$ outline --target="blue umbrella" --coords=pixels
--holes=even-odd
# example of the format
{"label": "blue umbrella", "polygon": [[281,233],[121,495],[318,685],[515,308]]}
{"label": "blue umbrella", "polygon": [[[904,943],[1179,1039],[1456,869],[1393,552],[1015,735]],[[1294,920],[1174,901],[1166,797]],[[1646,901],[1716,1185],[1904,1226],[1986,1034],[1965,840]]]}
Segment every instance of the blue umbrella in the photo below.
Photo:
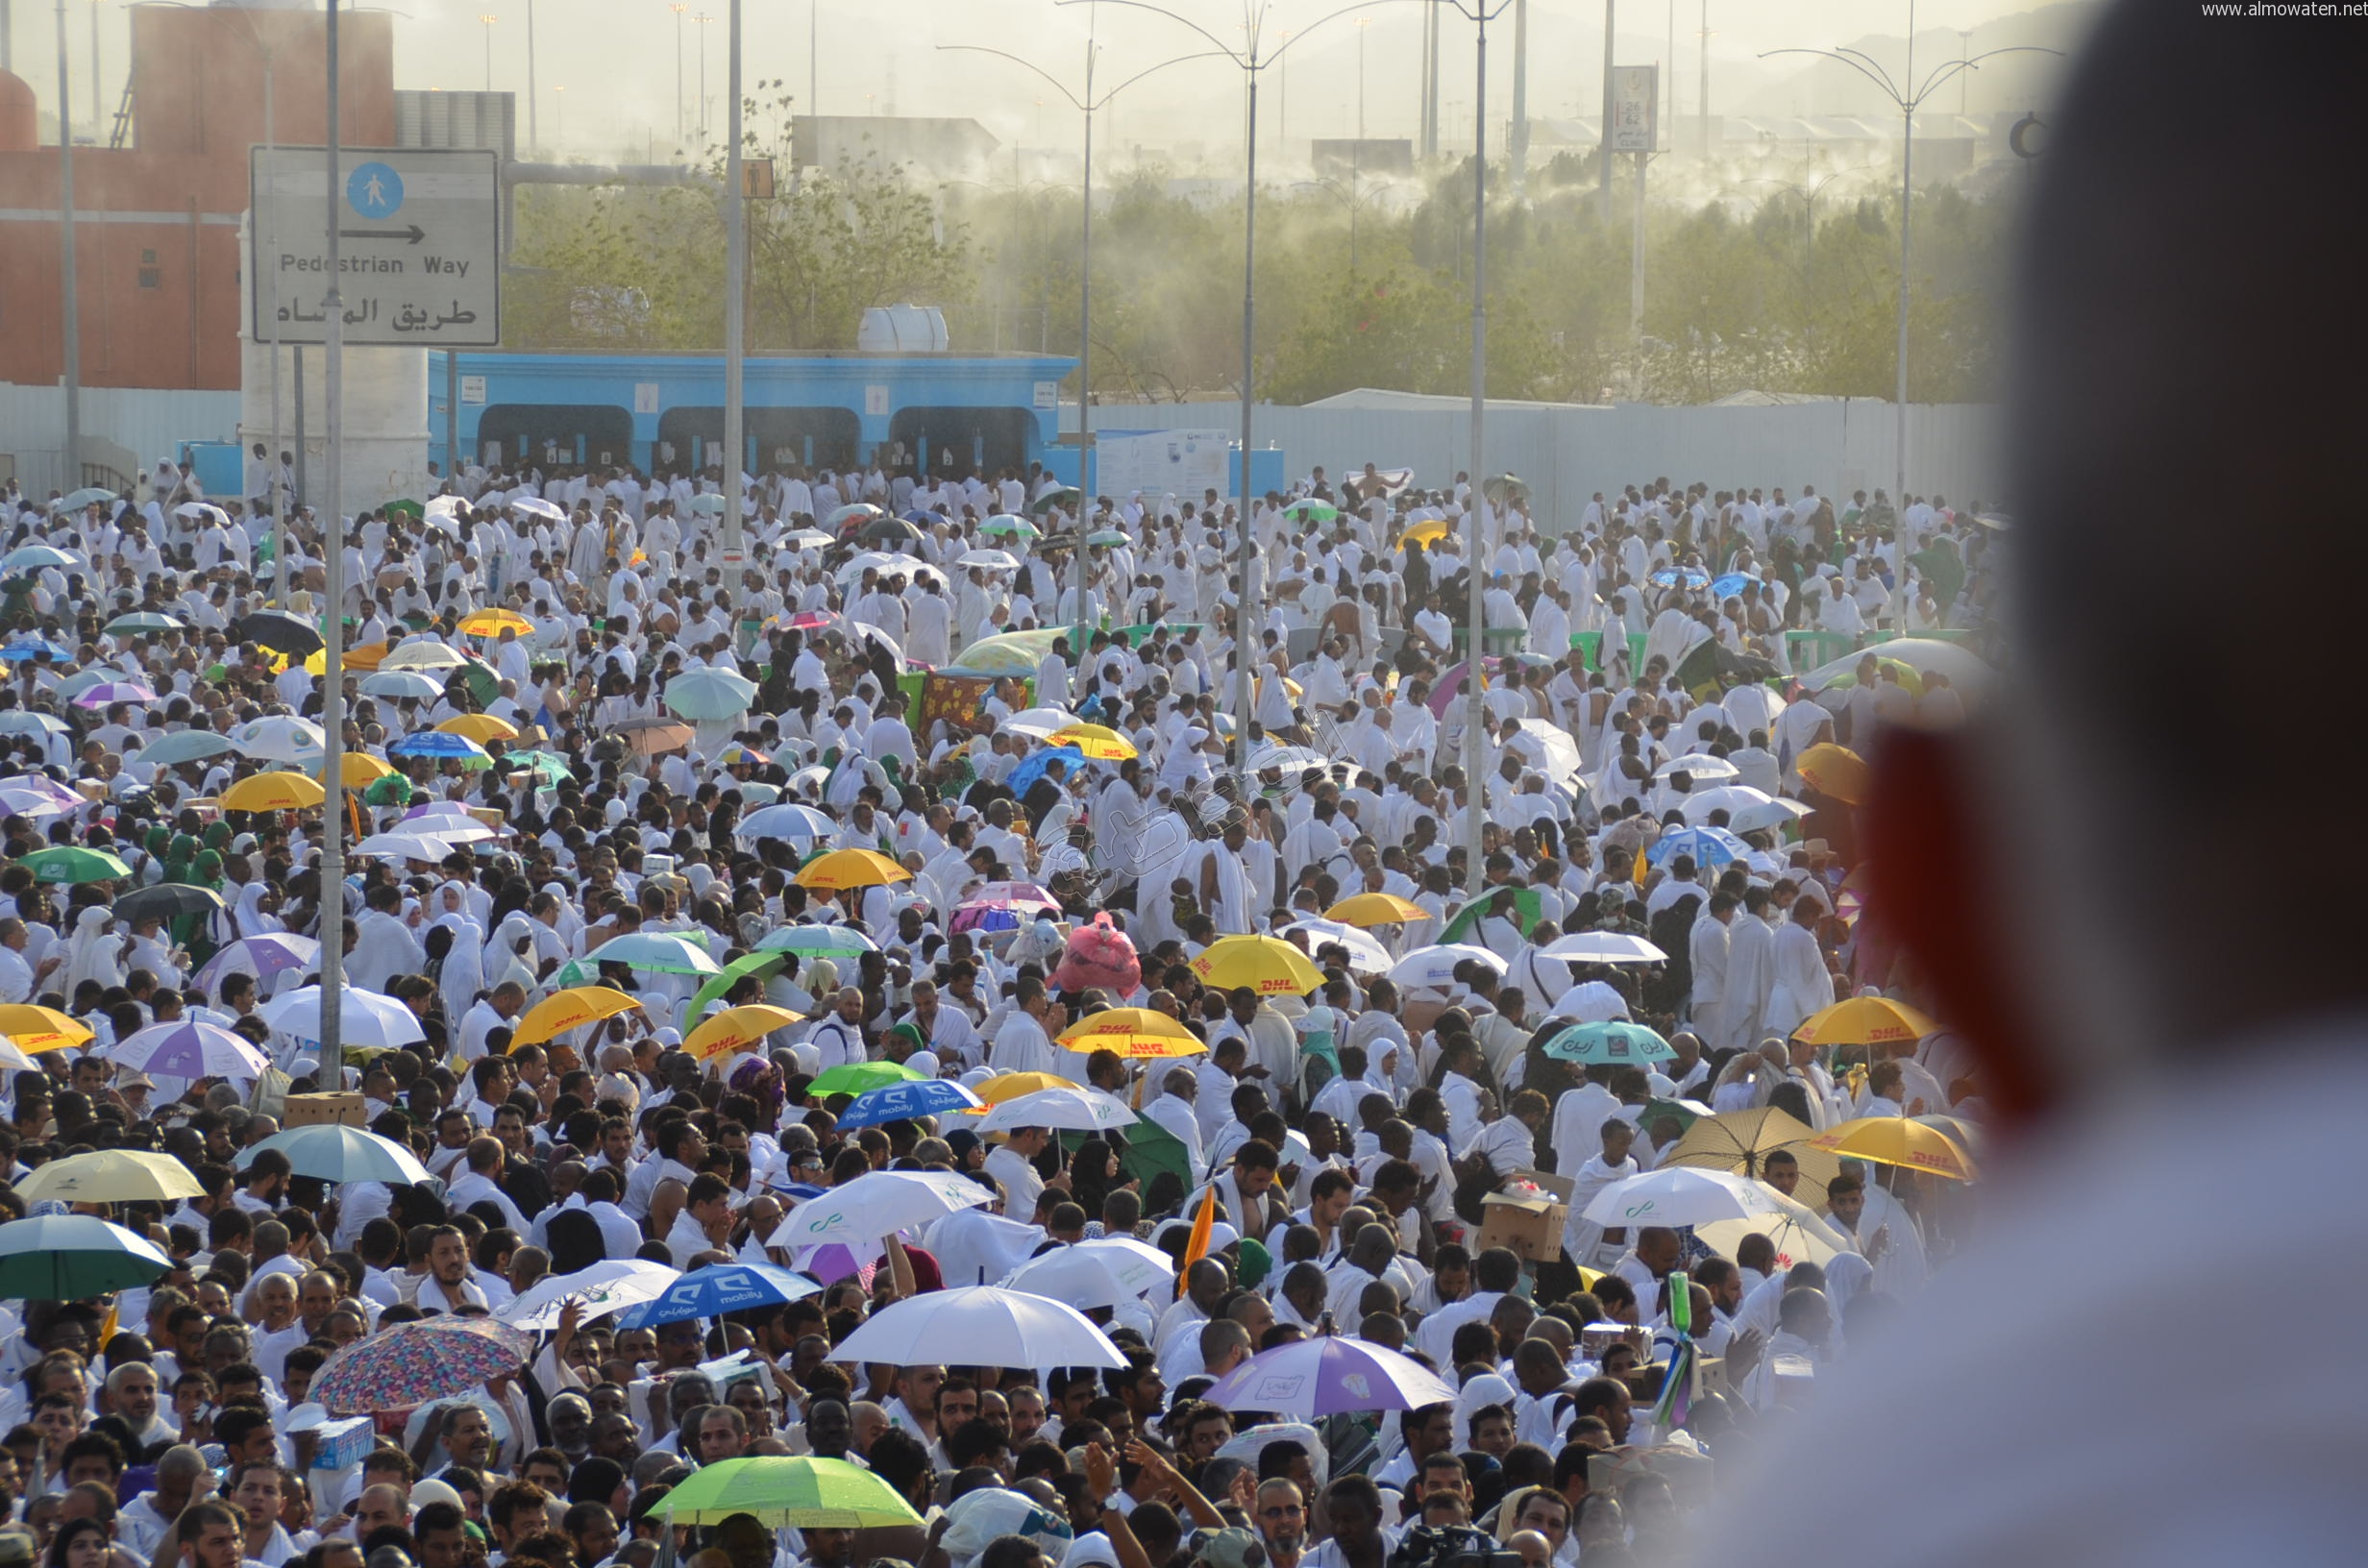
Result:
{"label": "blue umbrella", "polygon": [[74,658],[75,650],[49,640],[34,637],[22,642],[12,643],[0,651],[0,657],[12,661],[31,661],[45,652],[54,658],[66,659]]}
{"label": "blue umbrella", "polygon": [[777,1265],[753,1263],[712,1264],[684,1275],[655,1298],[633,1307],[619,1317],[616,1326],[620,1332],[791,1301],[819,1292],[823,1286],[805,1276]]}
{"label": "blue umbrella", "polygon": [[1713,596],[1720,600],[1739,595],[1746,585],[1757,584],[1760,580],[1756,576],[1740,573],[1728,573],[1714,579],[1709,586]]}
{"label": "blue umbrella", "polygon": [[1662,866],[1678,853],[1690,855],[1699,869],[1714,870],[1749,854],[1749,846],[1726,829],[1707,826],[1688,826],[1664,834],[1648,850],[1646,856],[1649,865]]}
{"label": "blue umbrella", "polygon": [[922,1079],[885,1085],[857,1096],[839,1114],[835,1124],[842,1131],[976,1108],[982,1103],[977,1095],[955,1081],[943,1079]]}
{"label": "blue umbrella", "polygon": [[1021,795],[1042,775],[1050,762],[1057,760],[1065,762],[1073,772],[1082,765],[1085,759],[1081,750],[1073,746],[1062,746],[1033,753],[1015,767],[1005,780],[1005,786],[1015,796]]}
{"label": "blue umbrella", "polygon": [[[1649,575],[1648,580],[1653,586],[1665,587],[1677,586],[1680,574],[1675,569],[1665,569]],[[1685,587],[1697,588],[1707,586],[1710,580],[1707,574],[1698,570],[1688,568],[1683,573]]]}
{"label": "blue umbrella", "polygon": [[463,735],[439,730],[424,730],[407,735],[388,747],[390,752],[398,755],[441,758],[485,758],[489,755],[482,747]]}

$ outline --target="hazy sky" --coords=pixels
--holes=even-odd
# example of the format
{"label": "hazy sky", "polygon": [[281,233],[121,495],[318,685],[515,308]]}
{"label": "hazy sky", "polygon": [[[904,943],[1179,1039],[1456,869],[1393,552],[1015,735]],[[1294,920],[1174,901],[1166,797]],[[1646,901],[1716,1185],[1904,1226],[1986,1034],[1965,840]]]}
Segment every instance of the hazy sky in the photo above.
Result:
{"label": "hazy sky", "polygon": [[[1055,5],[1052,0],[744,0],[747,79],[786,77],[802,109],[812,61],[823,113],[963,114],[1025,146],[1073,147],[1078,117],[1026,69],[983,56],[941,53],[938,44],[981,44],[1024,55],[1076,88],[1090,24],[1102,42],[1101,86],[1209,43],[1184,26],[1124,4]],[[667,0],[535,0],[536,103],[543,144],[571,155],[606,157],[672,143],[678,109],[676,34],[682,38],[681,110],[696,124],[703,53],[712,114],[722,115],[727,0],[690,0],[679,23]],[[1666,61],[1674,16],[1677,112],[1696,112],[1700,29],[1708,12],[1713,110],[1746,105],[1773,112],[1814,108],[1779,86],[1793,64],[1755,59],[1760,50],[1902,36],[1905,0],[1627,0],[1619,5],[1618,63]],[[1262,92],[1261,140],[1357,135],[1362,43],[1364,133],[1410,137],[1418,129],[1421,9],[1417,0],[1375,0],[1295,42]],[[490,38],[492,87],[525,94],[528,0],[395,0],[398,87],[484,88]],[[1240,140],[1240,73],[1221,60],[1181,63],[1130,88],[1116,104],[1114,133],[1121,141]],[[1593,111],[1601,70],[1602,0],[1532,0],[1529,87],[1531,114],[1545,117]],[[2034,5],[2009,0],[1924,0],[1915,10],[1919,45],[1929,65],[1959,48],[1947,30],[1984,29],[1971,46],[2016,40]],[[121,0],[69,0],[77,120],[87,124],[89,5],[99,10],[101,103],[111,117],[126,67],[129,7]],[[1327,0],[1161,0],[1231,44],[1241,40],[1246,11],[1262,12],[1269,45],[1339,9]],[[1451,13],[1443,20],[1443,102],[1462,140],[1471,118],[1473,27]],[[55,60],[51,6],[14,0],[14,64],[48,99]],[[1491,27],[1491,118],[1499,127],[1511,112],[1512,17]],[[1970,86],[1970,107],[1982,110],[1985,86],[1998,87],[1996,108],[2025,108],[2031,89],[1999,70]]]}

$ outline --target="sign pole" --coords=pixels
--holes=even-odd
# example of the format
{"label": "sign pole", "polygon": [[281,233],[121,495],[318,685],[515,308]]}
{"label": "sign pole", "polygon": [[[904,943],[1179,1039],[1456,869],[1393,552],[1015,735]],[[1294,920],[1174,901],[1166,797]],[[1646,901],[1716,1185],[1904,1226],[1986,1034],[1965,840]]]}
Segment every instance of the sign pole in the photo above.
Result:
{"label": "sign pole", "polygon": [[328,287],[325,303],[325,396],[327,504],[324,539],[326,606],[322,716],[324,738],[323,780],[327,808],[323,814],[320,898],[320,1056],[324,1076],[332,1064],[342,1064],[341,1007],[344,911],[342,725],[345,717],[342,685],[344,546],[341,434],[343,305],[340,284],[340,231],[345,194],[340,177],[339,2],[330,0],[327,16],[326,245]]}

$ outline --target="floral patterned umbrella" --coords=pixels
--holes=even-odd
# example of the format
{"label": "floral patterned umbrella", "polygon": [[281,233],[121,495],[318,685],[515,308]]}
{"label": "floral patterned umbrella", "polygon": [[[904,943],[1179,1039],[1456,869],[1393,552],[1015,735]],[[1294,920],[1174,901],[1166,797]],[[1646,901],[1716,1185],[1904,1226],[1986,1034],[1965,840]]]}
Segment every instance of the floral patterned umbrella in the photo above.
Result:
{"label": "floral patterned umbrella", "polygon": [[311,1385],[310,1397],[338,1416],[407,1409],[465,1393],[489,1379],[515,1372],[533,1352],[532,1335],[490,1319],[440,1316],[400,1324],[358,1341],[328,1358]]}

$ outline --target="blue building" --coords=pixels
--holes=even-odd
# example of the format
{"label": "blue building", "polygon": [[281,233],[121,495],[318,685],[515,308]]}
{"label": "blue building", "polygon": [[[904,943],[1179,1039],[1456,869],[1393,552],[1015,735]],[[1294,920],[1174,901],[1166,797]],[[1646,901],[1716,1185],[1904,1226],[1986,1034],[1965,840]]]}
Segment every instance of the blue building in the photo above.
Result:
{"label": "blue building", "polygon": [[[790,464],[845,467],[878,457],[888,467],[999,469],[1044,460],[1057,434],[1059,384],[1077,365],[1067,356],[831,354],[745,360],[745,471],[755,473]],[[524,452],[536,461],[565,465],[630,465],[644,471],[711,465],[720,461],[725,421],[724,362],[721,355],[430,353],[430,458],[448,474],[453,441],[464,453],[507,463]]]}

